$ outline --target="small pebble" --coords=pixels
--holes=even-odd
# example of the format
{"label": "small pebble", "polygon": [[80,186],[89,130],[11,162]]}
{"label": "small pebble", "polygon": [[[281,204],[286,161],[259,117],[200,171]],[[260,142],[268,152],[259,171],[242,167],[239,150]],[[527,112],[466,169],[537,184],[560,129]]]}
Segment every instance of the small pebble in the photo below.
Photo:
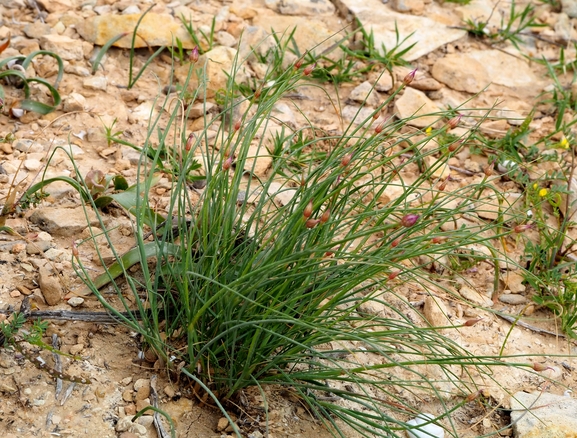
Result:
{"label": "small pebble", "polygon": [[72,307],[77,307],[83,304],[84,303],[84,299],[80,297],[73,297],[68,300],[68,304]]}

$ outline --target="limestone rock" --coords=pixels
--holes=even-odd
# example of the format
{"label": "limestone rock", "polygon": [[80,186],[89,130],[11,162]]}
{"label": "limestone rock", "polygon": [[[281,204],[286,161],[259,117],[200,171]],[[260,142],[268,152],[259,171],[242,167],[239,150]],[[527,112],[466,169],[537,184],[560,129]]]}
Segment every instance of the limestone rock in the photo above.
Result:
{"label": "limestone rock", "polygon": [[[198,76],[193,73],[189,82],[189,89],[194,90],[198,90],[198,98],[202,100],[205,96],[209,98],[214,97],[216,93],[219,89],[226,89],[228,81],[228,75],[234,74],[236,83],[246,83],[249,76],[243,66],[239,67],[238,71],[232,72],[237,55],[237,51],[229,47],[218,46],[212,50],[202,55],[196,64],[202,68],[206,68],[206,91],[202,85],[199,89]],[[185,64],[175,71],[175,75],[180,83],[185,83],[189,72],[189,64]]]}
{"label": "limestone rock", "polygon": [[521,392],[515,393],[511,400],[511,419],[516,437],[521,438],[536,438],[573,437],[577,428],[577,401],[569,396],[562,396],[540,391],[531,393]]}
{"label": "limestone rock", "polygon": [[369,81],[365,81],[353,89],[349,95],[349,99],[351,100],[368,106],[374,108],[378,107],[380,103],[380,98],[378,94],[373,87]]}
{"label": "limestone rock", "polygon": [[335,6],[328,0],[265,0],[266,6],[279,12],[284,15],[306,16],[329,15],[335,14]]}
{"label": "limestone rock", "polygon": [[410,83],[408,87],[414,88],[421,91],[436,91],[442,88],[442,84],[441,84],[436,80],[432,78],[425,78],[417,80]]}
{"label": "limestone rock", "polygon": [[372,116],[375,111],[374,109],[367,107],[362,107],[355,105],[346,105],[343,109],[341,114],[344,121],[348,123],[361,124],[368,120],[372,120]]}
{"label": "limestone rock", "polygon": [[266,149],[262,146],[250,146],[247,152],[247,158],[245,162],[244,169],[254,175],[261,178],[265,176],[273,161],[272,157]]}
{"label": "limestone rock", "polygon": [[448,43],[455,41],[466,36],[466,31],[451,28],[444,24],[427,17],[407,15],[394,11],[380,0],[340,0],[341,6],[358,19],[367,32],[373,32],[375,47],[382,47],[383,44],[389,50],[397,45],[397,36],[395,30],[395,24],[399,32],[398,37],[401,41],[408,38],[400,47],[401,49],[416,43],[403,57],[408,61],[413,61]]}
{"label": "limestone rock", "polygon": [[443,58],[438,59],[433,66],[431,73],[436,80],[446,85],[453,90],[461,91],[465,91],[469,93],[477,93],[481,91],[491,83],[491,79],[481,63],[477,61],[470,59],[470,63],[465,65],[462,55],[448,55]]}
{"label": "limestone rock", "polygon": [[64,35],[52,34],[44,35],[39,38],[40,47],[45,50],[57,53],[63,60],[72,61],[80,61],[84,59],[84,53],[81,41],[70,38]]}
{"label": "limestone rock", "polygon": [[66,112],[83,111],[86,105],[86,100],[84,96],[78,93],[73,92],[64,98],[63,105],[63,110]]}
{"label": "limestone rock", "polygon": [[[76,235],[86,228],[88,224],[84,211],[82,207],[68,208],[45,207],[39,208],[32,213],[29,220],[39,226],[42,230],[47,232],[54,236],[61,236],[68,237]],[[95,226],[100,225],[95,214],[91,209],[87,209],[88,219],[91,225]]]}
{"label": "limestone rock", "polygon": [[404,13],[412,13],[416,15],[422,14],[424,10],[424,0],[392,0],[391,5],[396,11]]}
{"label": "limestone rock", "polygon": [[577,18],[577,0],[561,0],[562,7],[562,11],[567,14],[570,18]]}
{"label": "limestone rock", "polygon": [[369,82],[374,85],[374,89],[379,92],[387,92],[393,88],[393,80],[390,73],[387,70],[382,72],[371,72],[368,77]]}
{"label": "limestone rock", "polygon": [[499,196],[492,195],[476,203],[476,213],[480,218],[488,220],[497,220],[501,214],[502,215],[503,221],[508,222],[512,220],[517,216],[523,214],[522,209],[522,195],[514,192],[506,192]]}
{"label": "limestone rock", "polygon": [[51,276],[48,270],[44,268],[39,268],[39,277],[38,281],[41,292],[46,302],[49,306],[53,306],[60,303],[63,295],[63,290],[62,286],[57,278]]}
{"label": "limestone rock", "polygon": [[436,104],[432,101],[422,92],[411,88],[407,88],[399,99],[395,103],[395,110],[399,118],[412,118],[407,120],[407,124],[422,128],[434,124],[439,120],[439,116],[435,115],[426,115],[438,112],[439,110]]}
{"label": "limestone rock", "polygon": [[462,297],[476,304],[486,307],[492,307],[494,304],[490,298],[467,286],[462,286],[459,291]]}
{"label": "limestone rock", "polygon": [[435,179],[439,179],[444,180],[449,177],[451,173],[449,165],[445,162],[440,162],[438,158],[433,156],[429,155],[424,158],[424,162],[426,167],[428,171],[431,171],[430,178]]}
{"label": "limestone rock", "polygon": [[516,294],[501,294],[499,297],[499,301],[506,304],[513,305],[521,305],[527,303],[527,298],[522,295]]}
{"label": "limestone rock", "polygon": [[[184,49],[192,49],[195,45],[185,28],[169,14],[159,14],[151,12],[145,15],[138,28],[135,44],[135,48],[163,46],[172,46],[178,37]],[[86,40],[98,45],[103,45],[112,38],[124,32],[129,34],[115,42],[113,46],[130,49],[132,41],[132,34],[142,14],[130,14],[124,15],[108,14],[89,18],[77,26],[78,33]]]}
{"label": "limestone rock", "polygon": [[427,296],[424,303],[423,314],[428,322],[433,327],[442,327],[453,326],[448,316],[448,311],[446,306],[444,302],[440,299],[433,296]]}

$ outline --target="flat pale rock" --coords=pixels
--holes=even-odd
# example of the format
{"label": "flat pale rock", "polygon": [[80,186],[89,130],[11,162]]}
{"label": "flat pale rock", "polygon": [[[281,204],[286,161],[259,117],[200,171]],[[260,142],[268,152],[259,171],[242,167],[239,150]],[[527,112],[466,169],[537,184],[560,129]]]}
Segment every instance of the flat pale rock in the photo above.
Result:
{"label": "flat pale rock", "polygon": [[381,100],[378,94],[372,85],[369,81],[365,81],[353,89],[350,94],[349,97],[350,100],[375,108],[378,107],[381,102]]}
{"label": "flat pale rock", "polygon": [[453,325],[448,317],[448,311],[446,306],[444,302],[440,299],[433,296],[426,296],[423,310],[423,314],[429,323],[433,327],[448,327]]}
{"label": "flat pale rock", "polygon": [[335,14],[335,6],[328,0],[265,0],[265,5],[270,8],[279,12],[284,15],[307,16],[330,15]]}
{"label": "flat pale rock", "polygon": [[406,88],[403,94],[395,103],[395,110],[398,117],[403,119],[410,118],[410,120],[407,120],[407,124],[421,128],[433,125],[439,121],[440,115],[432,115],[430,114],[439,112],[439,107],[422,92],[411,88]]}
{"label": "flat pale rock", "polygon": [[62,286],[57,278],[50,275],[49,271],[44,268],[40,268],[39,272],[39,276],[38,283],[42,294],[46,302],[49,306],[53,306],[58,304],[61,302],[63,294],[63,290]]}
{"label": "flat pale rock", "polygon": [[[188,33],[181,23],[168,14],[147,13],[139,25],[135,42],[135,48],[163,46],[164,45],[171,46],[175,43],[177,37],[181,42],[184,49],[192,49],[195,45]],[[112,38],[127,31],[129,35],[115,42],[113,46],[130,49],[132,41],[132,34],[142,14],[130,14],[124,15],[108,14],[89,18],[76,27],[79,34],[86,40],[98,45],[103,45]]]}
{"label": "flat pale rock", "polygon": [[462,55],[448,55],[437,60],[433,66],[431,73],[436,80],[444,84],[453,90],[464,91],[470,93],[477,93],[481,91],[491,83],[492,79],[479,61],[469,58],[465,61]]}
{"label": "flat pale rock", "polygon": [[463,298],[472,302],[479,305],[486,307],[492,307],[494,304],[490,298],[471,288],[467,286],[462,286],[459,292]]}
{"label": "flat pale rock", "polygon": [[[236,84],[246,83],[249,77],[248,73],[242,65],[234,73],[235,63],[237,56],[237,51],[229,47],[218,46],[202,55],[194,66],[199,69],[204,68],[206,73],[206,91],[202,85],[199,89],[198,75],[193,71],[189,78],[188,89],[194,91],[198,90],[198,98],[202,100],[205,96],[209,98],[214,97],[219,89],[226,89],[229,78],[228,75],[234,75]],[[176,69],[174,73],[177,79],[181,84],[185,83],[190,71],[190,64],[187,63]]]}
{"label": "flat pale rock", "polygon": [[100,225],[96,215],[90,208],[87,207],[88,221],[82,207],[68,208],[43,207],[35,210],[31,215],[29,219],[43,230],[54,236],[63,236],[67,237],[77,235],[88,226],[88,222],[94,226]]}
{"label": "flat pale rock", "polygon": [[462,30],[450,28],[444,24],[423,16],[406,15],[393,10],[380,0],[340,0],[340,4],[359,20],[368,33],[373,31],[375,46],[379,48],[384,44],[387,50],[393,49],[397,44],[397,36],[395,30],[395,23],[399,32],[399,42],[407,38],[400,47],[399,51],[417,42],[403,57],[408,61],[413,61],[448,43],[453,42],[465,36],[466,32]]}
{"label": "flat pale rock", "polygon": [[68,61],[72,60],[76,61],[80,61],[84,59],[84,54],[83,47],[80,40],[70,38],[64,35],[54,34],[47,34],[49,35],[44,35],[39,38],[40,47],[45,50],[57,53],[62,59]]}
{"label": "flat pale rock", "polygon": [[511,399],[511,420],[516,438],[540,438],[577,437],[577,402],[574,398],[542,392],[527,393],[518,391]]}

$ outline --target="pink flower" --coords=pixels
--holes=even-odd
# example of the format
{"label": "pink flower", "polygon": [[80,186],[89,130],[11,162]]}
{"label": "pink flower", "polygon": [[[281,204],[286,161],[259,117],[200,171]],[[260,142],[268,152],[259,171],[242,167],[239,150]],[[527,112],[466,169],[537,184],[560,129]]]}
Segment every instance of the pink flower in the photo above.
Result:
{"label": "pink flower", "polygon": [[413,214],[407,214],[402,218],[400,222],[402,226],[407,227],[412,227],[419,220],[420,216],[421,215]]}

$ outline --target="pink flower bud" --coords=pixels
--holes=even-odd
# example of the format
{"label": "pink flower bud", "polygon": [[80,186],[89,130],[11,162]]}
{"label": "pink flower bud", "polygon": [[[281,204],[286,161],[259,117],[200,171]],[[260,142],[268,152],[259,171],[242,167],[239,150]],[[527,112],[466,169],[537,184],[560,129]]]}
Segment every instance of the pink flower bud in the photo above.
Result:
{"label": "pink flower bud", "polygon": [[449,130],[453,129],[457,127],[462,117],[462,114],[458,114],[458,115],[450,119],[447,123],[447,130]]}
{"label": "pink flower bud", "polygon": [[77,246],[75,242],[72,242],[72,254],[74,258],[78,259],[79,255],[79,251]]}
{"label": "pink flower bud", "polygon": [[305,52],[295,63],[294,68],[296,69],[300,69],[308,52],[309,51],[305,51]]}
{"label": "pink flower bud", "polygon": [[240,119],[236,121],[234,125],[234,130],[235,132],[240,130],[241,124],[241,119]]}
{"label": "pink flower bud", "polygon": [[384,121],[375,127],[375,132],[376,134],[380,134],[383,130],[386,124],[386,121]]}
{"label": "pink flower bud", "polygon": [[233,160],[233,156],[231,155],[225,160],[222,166],[222,168],[224,171],[228,171],[231,168]]}
{"label": "pink flower bud", "polygon": [[553,370],[553,368],[549,366],[539,363],[535,362],[532,367],[534,371],[541,372],[547,370]]}
{"label": "pink flower bud", "polygon": [[420,216],[421,215],[413,214],[407,214],[402,218],[400,222],[402,226],[407,227],[412,227],[419,220]]}
{"label": "pink flower bud", "polygon": [[303,71],[304,76],[309,76],[312,72],[316,66],[316,63],[311,63],[313,64],[308,65]]}
{"label": "pink flower bud", "polygon": [[199,57],[199,50],[198,46],[196,46],[190,51],[189,55],[189,59],[192,63],[196,63],[198,61]]}
{"label": "pink flower bud", "polygon": [[404,86],[408,86],[414,79],[417,71],[417,69],[414,69],[404,77],[403,82],[402,82]]}
{"label": "pink flower bud", "polygon": [[303,212],[303,216],[308,219],[312,215],[313,209],[313,203],[311,199],[307,205],[304,210]]}
{"label": "pink flower bud", "polygon": [[194,133],[190,133],[187,140],[185,147],[185,149],[187,152],[191,150],[192,146],[193,143],[195,138],[195,134]]}
{"label": "pink flower bud", "polygon": [[318,219],[309,219],[305,222],[305,226],[308,228],[313,228],[319,224],[320,220]]}
{"label": "pink flower bud", "polygon": [[466,322],[462,325],[467,327],[475,325],[475,324],[483,319],[485,319],[481,317],[481,318],[474,319],[470,319],[466,321],[464,321]]}
{"label": "pink flower bud", "polygon": [[514,227],[514,232],[517,233],[521,233],[525,231],[534,227],[536,225],[532,224],[525,224],[521,225],[518,225]]}
{"label": "pink flower bud", "polygon": [[351,153],[349,153],[344,156],[341,161],[341,167],[346,167],[350,162],[352,158],[353,154]]}
{"label": "pink flower bud", "polygon": [[320,223],[324,224],[325,223],[329,220],[330,216],[330,210],[331,209],[327,208],[322,215],[320,219]]}
{"label": "pink flower bud", "polygon": [[391,272],[388,276],[389,281],[390,280],[394,280],[400,273],[400,271],[395,271]]}

